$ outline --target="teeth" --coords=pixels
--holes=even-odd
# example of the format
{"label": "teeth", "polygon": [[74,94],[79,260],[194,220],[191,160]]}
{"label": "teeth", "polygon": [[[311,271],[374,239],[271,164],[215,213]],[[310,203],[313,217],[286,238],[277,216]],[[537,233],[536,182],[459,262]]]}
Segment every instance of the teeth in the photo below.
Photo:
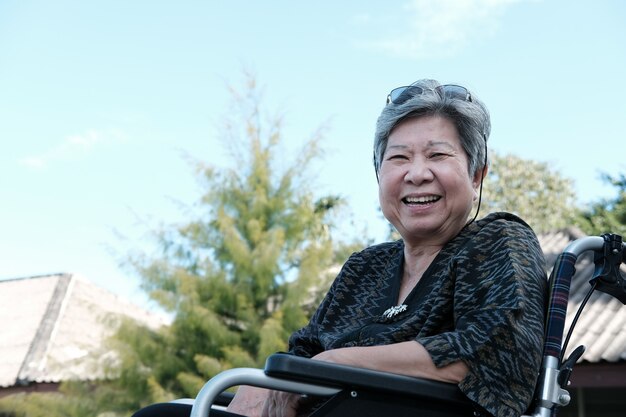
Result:
{"label": "teeth", "polygon": [[421,197],[408,197],[404,200],[408,203],[420,204],[432,202],[436,201],[440,199],[440,196],[425,196]]}

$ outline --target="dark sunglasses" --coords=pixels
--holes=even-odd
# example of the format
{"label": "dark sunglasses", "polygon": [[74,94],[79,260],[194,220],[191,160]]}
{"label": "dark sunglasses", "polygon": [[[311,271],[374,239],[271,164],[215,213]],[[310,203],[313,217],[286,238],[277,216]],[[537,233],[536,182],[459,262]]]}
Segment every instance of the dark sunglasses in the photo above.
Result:
{"label": "dark sunglasses", "polygon": [[[406,86],[398,87],[392,90],[387,97],[387,105],[391,103],[396,104],[401,104],[407,101],[412,97],[423,94],[426,90],[421,87],[412,85],[410,86]],[[442,97],[452,98],[471,102],[472,100],[470,92],[465,87],[458,85],[449,84],[447,85],[441,85],[433,89]]]}

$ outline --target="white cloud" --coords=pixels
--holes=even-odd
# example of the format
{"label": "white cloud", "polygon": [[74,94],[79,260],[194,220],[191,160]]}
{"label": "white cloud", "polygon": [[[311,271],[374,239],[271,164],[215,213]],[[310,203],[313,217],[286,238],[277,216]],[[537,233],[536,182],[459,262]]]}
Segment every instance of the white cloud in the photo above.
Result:
{"label": "white cloud", "polygon": [[452,55],[467,44],[472,41],[493,35],[499,27],[500,19],[508,7],[516,3],[535,0],[412,0],[404,6],[405,11],[403,20],[397,22],[393,27],[401,33],[370,42],[365,42],[365,46],[387,52],[399,57],[416,59],[444,57]]}
{"label": "white cloud", "polygon": [[99,142],[104,141],[104,134],[93,130],[91,130],[81,135],[75,135],[67,137],[65,141],[70,146],[75,146],[78,148],[89,149],[95,146]]}
{"label": "white cloud", "polygon": [[67,137],[56,146],[42,153],[28,156],[23,158],[19,161],[21,165],[34,169],[40,169],[45,167],[54,162],[77,159],[91,154],[95,151],[96,147],[102,144],[119,143],[124,142],[126,138],[123,132],[116,130],[112,130],[100,131],[92,129],[80,134],[72,135]]}

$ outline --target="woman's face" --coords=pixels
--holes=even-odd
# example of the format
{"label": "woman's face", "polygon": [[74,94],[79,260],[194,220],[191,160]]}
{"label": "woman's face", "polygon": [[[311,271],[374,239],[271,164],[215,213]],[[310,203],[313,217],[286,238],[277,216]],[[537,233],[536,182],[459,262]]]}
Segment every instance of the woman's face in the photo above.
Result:
{"label": "woman's face", "polygon": [[442,245],[457,234],[467,222],[474,201],[477,197],[477,189],[480,182],[480,174],[471,179],[468,173],[468,158],[461,145],[459,134],[455,126],[449,119],[438,116],[424,116],[403,121],[390,134],[379,172],[379,198],[383,214],[396,228],[407,244],[422,244],[431,242]]}

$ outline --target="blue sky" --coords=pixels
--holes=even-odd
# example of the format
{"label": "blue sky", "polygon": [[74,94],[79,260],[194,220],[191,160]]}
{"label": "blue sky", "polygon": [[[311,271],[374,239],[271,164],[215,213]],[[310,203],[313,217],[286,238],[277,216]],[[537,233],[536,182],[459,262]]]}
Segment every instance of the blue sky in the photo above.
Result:
{"label": "blue sky", "polygon": [[221,167],[230,162],[220,142],[220,119],[230,107],[226,85],[242,86],[244,68],[254,73],[264,87],[266,108],[284,113],[286,146],[296,148],[321,125],[327,125],[324,144],[327,152],[316,175],[320,191],[343,195],[350,205],[353,223],[347,221],[344,234],[363,232],[379,240],[386,229],[377,212],[377,191],[370,158],[374,124],[390,89],[425,77],[466,85],[490,107],[493,126],[490,146],[493,150],[543,162],[574,181],[580,204],[611,196],[613,190],[600,182],[599,172],[625,173],[623,121],[626,117],[626,3],[619,0],[533,0],[295,1],[155,1],[1,0],[0,5],[0,187],[2,193],[0,223],[0,279],[71,271],[122,295],[142,300],[137,277],[118,264],[129,250],[150,247],[149,231],[159,225],[182,221],[186,215],[181,206],[194,204],[200,189],[185,154]]}

